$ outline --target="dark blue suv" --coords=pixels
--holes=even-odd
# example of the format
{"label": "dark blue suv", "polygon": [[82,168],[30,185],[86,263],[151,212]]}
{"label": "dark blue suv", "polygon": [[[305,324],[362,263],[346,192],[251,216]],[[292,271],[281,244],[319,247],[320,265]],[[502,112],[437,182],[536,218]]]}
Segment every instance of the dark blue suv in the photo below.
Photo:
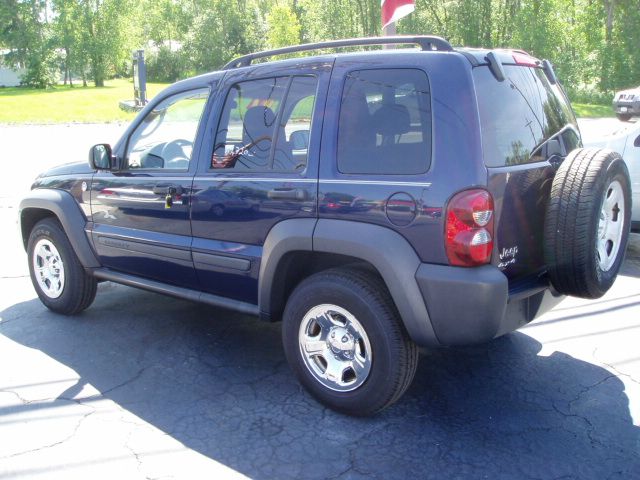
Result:
{"label": "dark blue suv", "polygon": [[[437,36],[354,39],[293,47],[239,57],[222,70],[172,84],[145,107],[115,146],[97,145],[91,149],[89,164],[66,165],[42,174],[21,204],[20,223],[33,283],[42,302],[53,311],[75,315],[91,305],[99,281],[111,281],[256,315],[268,321],[281,321],[286,357],[299,380],[316,398],[334,409],[356,415],[372,414],[396,401],[410,385],[418,363],[418,346],[434,347],[483,343],[528,323],[567,294],[598,298],[612,285],[622,261],[628,234],[631,202],[628,173],[622,159],[611,151],[583,149],[574,114],[549,62],[540,61],[520,51],[455,48]],[[397,43],[419,47],[318,55],[255,64],[261,58],[307,50]]]}

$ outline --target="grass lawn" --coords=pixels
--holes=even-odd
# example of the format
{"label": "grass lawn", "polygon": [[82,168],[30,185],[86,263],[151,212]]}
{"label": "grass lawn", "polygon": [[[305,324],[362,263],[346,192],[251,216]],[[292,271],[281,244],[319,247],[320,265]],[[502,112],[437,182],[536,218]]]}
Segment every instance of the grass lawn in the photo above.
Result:
{"label": "grass lawn", "polygon": [[[75,122],[80,123],[98,123],[131,120],[136,114],[123,112],[117,104],[122,100],[129,100],[133,98],[133,81],[120,79],[106,82],[106,86],[101,88],[76,86],[59,86],[53,89],[41,90],[18,87],[14,88],[0,88],[0,123],[34,123],[38,124]],[[147,83],[147,97],[151,98],[163,89],[167,84]]]}
{"label": "grass lawn", "polygon": [[615,113],[611,105],[596,105],[590,104],[572,103],[572,106],[577,117],[588,118],[614,117]]}

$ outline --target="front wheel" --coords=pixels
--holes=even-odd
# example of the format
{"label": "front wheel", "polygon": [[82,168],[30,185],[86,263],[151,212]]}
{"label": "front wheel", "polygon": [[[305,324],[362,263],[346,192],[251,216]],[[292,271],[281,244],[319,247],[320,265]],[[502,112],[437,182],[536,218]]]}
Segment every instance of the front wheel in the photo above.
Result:
{"label": "front wheel", "polygon": [[283,342],[287,359],[299,381],[320,402],[340,412],[359,416],[372,415],[397,401],[409,386],[414,376],[418,360],[418,349],[408,336],[384,283],[379,277],[365,271],[342,269],[335,269],[316,274],[304,280],[290,295],[283,317]]}
{"label": "front wheel", "polygon": [[97,286],[96,280],[85,272],[60,224],[55,219],[44,219],[36,224],[32,230],[29,238],[27,250],[31,280],[40,299],[47,308],[58,313],[69,315],[76,314],[87,308],[95,298]]}
{"label": "front wheel", "polygon": [[620,121],[627,122],[631,119],[632,115],[628,114],[623,114],[617,113],[619,114],[616,114],[617,117]]}

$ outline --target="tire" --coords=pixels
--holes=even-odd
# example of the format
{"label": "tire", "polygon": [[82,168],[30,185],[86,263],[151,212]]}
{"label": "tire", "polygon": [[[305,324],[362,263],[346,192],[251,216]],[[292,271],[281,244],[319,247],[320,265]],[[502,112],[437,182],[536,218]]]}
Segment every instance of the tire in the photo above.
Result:
{"label": "tire", "polygon": [[577,149],[570,153],[559,168],[553,180],[545,221],[545,258],[551,283],[559,293],[585,298],[598,298],[605,294],[614,282],[622,263],[629,235],[631,208],[631,194],[628,170],[620,155],[610,150],[598,149]]}
{"label": "tire", "polygon": [[27,250],[31,280],[38,295],[43,304],[52,311],[67,315],[74,315],[88,308],[95,298],[97,286],[96,280],[85,272],[59,222],[51,217],[37,223],[31,231],[28,242]]}
{"label": "tire", "polygon": [[621,114],[619,113],[615,115],[620,121],[627,122],[631,119],[632,115],[628,114]]}
{"label": "tire", "polygon": [[[302,281],[289,297],[283,316],[283,343],[287,359],[298,380],[321,403],[339,412],[359,416],[372,415],[397,401],[412,382],[418,364],[418,349],[408,336],[386,287],[380,278],[365,271],[353,269],[334,269],[315,274]],[[307,344],[311,350],[302,347]]]}

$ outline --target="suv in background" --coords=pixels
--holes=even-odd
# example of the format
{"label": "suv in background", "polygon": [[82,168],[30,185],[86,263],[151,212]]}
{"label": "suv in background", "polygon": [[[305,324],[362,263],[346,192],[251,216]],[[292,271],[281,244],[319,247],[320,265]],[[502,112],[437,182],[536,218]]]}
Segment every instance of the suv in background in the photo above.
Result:
{"label": "suv in background", "polygon": [[629,121],[634,116],[640,115],[640,87],[630,89],[621,91],[616,93],[613,100],[613,107],[618,119],[622,121]]}
{"label": "suv in background", "polygon": [[[485,342],[523,326],[568,295],[596,298],[604,294],[616,278],[626,246],[631,202],[628,171],[620,156],[607,150],[583,150],[575,118],[551,65],[520,51],[455,48],[438,36],[370,38],[309,44],[248,55],[233,61],[220,71],[181,81],[167,88],[145,107],[113,148],[103,143],[92,148],[88,163],[63,166],[40,175],[20,207],[20,222],[34,288],[46,307],[64,314],[77,314],[91,305],[99,281],[111,281],[256,315],[267,321],[281,321],[285,354],[297,378],[317,399],[334,409],[354,415],[370,415],[397,401],[412,382],[418,362],[418,346],[437,347]],[[311,50],[411,43],[419,48],[351,52],[255,63],[260,58]]]}

